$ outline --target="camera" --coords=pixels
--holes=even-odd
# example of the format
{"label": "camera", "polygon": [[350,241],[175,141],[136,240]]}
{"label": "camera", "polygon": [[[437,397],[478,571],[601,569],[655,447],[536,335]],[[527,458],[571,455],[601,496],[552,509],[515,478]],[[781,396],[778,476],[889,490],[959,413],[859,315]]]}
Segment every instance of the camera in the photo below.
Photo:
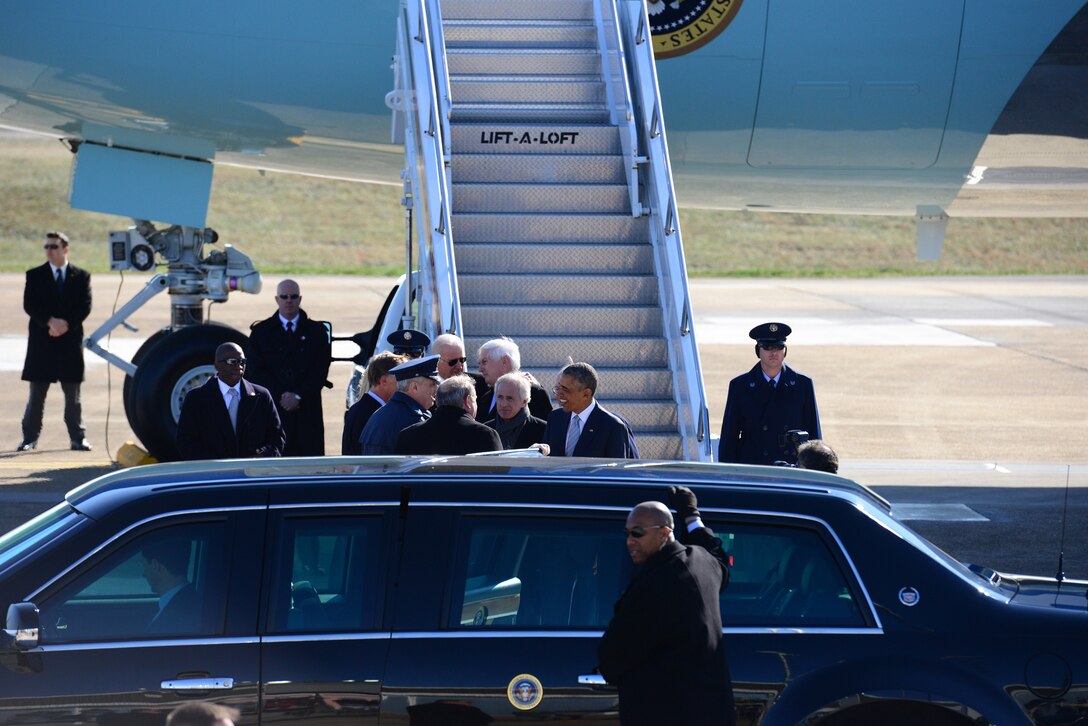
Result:
{"label": "camera", "polygon": [[809,440],[810,436],[808,432],[803,430],[789,430],[782,437],[784,444],[795,448],[799,445]]}

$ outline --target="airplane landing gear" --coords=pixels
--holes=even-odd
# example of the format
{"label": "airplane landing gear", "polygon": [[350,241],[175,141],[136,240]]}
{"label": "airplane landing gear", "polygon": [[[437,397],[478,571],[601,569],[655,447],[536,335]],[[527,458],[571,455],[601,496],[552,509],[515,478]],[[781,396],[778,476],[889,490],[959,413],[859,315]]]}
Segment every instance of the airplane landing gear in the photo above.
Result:
{"label": "airplane landing gear", "polygon": [[[140,292],[85,340],[84,346],[125,372],[124,403],[129,424],[146,449],[161,462],[177,459],[175,437],[177,421],[185,394],[214,376],[214,351],[223,342],[234,342],[245,348],[248,336],[226,325],[204,322],[203,305],[204,301],[225,302],[230,292],[260,293],[261,277],[248,256],[230,245],[205,253],[204,248],[217,242],[215,230],[173,226],[161,231],[148,222],[137,220],[136,226],[124,231],[110,232],[111,270],[148,269],[155,264],[166,264],[167,273],[154,275]],[[129,362],[98,345],[103,338],[142,305],[166,289],[171,299],[171,323],[148,338]],[[155,257],[163,262],[147,263]]]}

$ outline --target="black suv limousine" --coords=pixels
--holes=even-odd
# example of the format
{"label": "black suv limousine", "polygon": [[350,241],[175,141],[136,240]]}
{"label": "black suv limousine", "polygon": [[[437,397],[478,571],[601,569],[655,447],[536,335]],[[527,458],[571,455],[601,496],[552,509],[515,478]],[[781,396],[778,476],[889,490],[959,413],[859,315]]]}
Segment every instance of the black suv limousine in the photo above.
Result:
{"label": "black suv limousine", "polygon": [[1088,615],[1085,584],[974,573],[890,517],[888,504],[868,489],[838,477],[789,469],[664,462],[489,457],[446,459],[374,458],[212,462],[150,466],[107,475],[70,492],[64,502],[0,539],[0,606],[8,609],[0,650],[0,723],[161,725],[171,709],[188,700],[208,700],[240,708],[242,724],[604,724],[617,723],[617,693],[595,673],[597,642],[632,571],[622,531],[629,507],[648,499],[666,500],[669,485],[689,485],[697,494],[705,522],[723,539],[733,571],[720,605],[740,724],[1082,724],[1088,722]]}

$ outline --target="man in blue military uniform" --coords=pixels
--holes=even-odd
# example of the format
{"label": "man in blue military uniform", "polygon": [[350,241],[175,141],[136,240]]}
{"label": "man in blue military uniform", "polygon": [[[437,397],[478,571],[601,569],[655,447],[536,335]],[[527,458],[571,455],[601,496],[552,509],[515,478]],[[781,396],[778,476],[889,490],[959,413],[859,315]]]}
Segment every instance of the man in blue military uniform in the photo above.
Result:
{"label": "man in blue military uniform", "polygon": [[403,429],[430,418],[429,410],[434,404],[437,387],[440,380],[437,372],[438,354],[411,360],[389,370],[397,381],[397,390],[389,401],[370,417],[359,438],[360,453],[364,455],[387,455],[393,453],[398,436]]}
{"label": "man in blue military uniform", "polygon": [[796,444],[787,433],[794,430],[806,430],[812,439],[821,438],[819,418],[812,379],[783,364],[786,353],[786,339],[793,330],[783,323],[771,322],[754,327],[748,335],[756,341],[755,352],[760,361],[748,372],[730,381],[721,434],[718,455],[719,462],[772,465],[778,460],[796,464]]}

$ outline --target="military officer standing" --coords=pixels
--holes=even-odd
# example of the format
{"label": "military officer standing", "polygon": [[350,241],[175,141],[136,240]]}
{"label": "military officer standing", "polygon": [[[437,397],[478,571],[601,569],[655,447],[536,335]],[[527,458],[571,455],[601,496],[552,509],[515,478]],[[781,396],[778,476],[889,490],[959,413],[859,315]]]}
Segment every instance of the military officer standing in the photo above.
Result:
{"label": "military officer standing", "polygon": [[437,386],[440,381],[437,371],[438,355],[432,355],[424,358],[410,360],[394,368],[390,372],[397,379],[397,390],[389,401],[372,415],[361,433],[359,441],[361,455],[392,455],[399,434],[406,427],[430,419],[429,409],[434,405]]}
{"label": "military officer standing", "polygon": [[793,330],[783,323],[770,322],[754,327],[749,334],[756,342],[755,351],[759,361],[750,371],[730,381],[721,434],[718,455],[719,462],[771,465],[778,460],[796,464],[796,444],[786,433],[792,430],[805,430],[812,439],[821,438],[819,418],[812,380],[783,363],[787,353],[786,339]]}

